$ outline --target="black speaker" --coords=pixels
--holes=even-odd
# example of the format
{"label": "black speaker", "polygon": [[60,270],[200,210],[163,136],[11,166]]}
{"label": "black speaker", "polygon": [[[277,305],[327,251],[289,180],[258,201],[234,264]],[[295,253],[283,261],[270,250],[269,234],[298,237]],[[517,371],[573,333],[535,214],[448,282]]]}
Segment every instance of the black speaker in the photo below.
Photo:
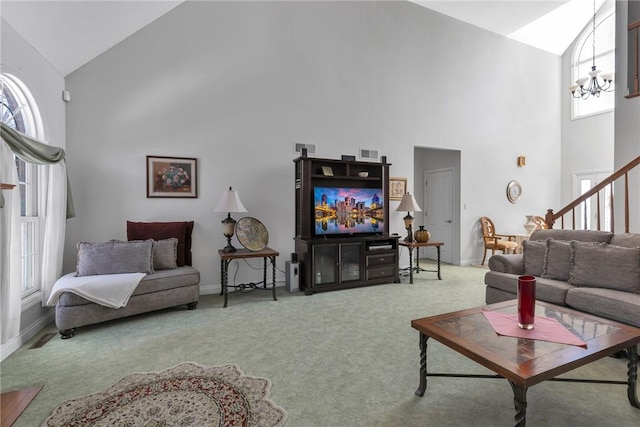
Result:
{"label": "black speaker", "polygon": [[387,162],[387,157],[385,156],[381,156],[381,162],[382,164],[386,164]]}
{"label": "black speaker", "polygon": [[291,253],[291,262],[293,263],[297,263],[298,261],[298,254],[296,253]]}
{"label": "black speaker", "polygon": [[307,157],[307,152],[308,154],[307,148],[302,148],[301,153],[301,157]]}

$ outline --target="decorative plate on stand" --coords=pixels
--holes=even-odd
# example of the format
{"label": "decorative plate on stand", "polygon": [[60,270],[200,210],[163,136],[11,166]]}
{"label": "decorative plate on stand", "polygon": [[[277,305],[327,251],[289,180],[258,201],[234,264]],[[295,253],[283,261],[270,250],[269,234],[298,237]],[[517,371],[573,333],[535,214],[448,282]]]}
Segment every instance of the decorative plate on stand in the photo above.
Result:
{"label": "decorative plate on stand", "polygon": [[250,217],[244,217],[237,221],[236,226],[236,235],[242,246],[251,251],[259,251],[263,249],[267,246],[269,237],[266,227],[257,219]]}

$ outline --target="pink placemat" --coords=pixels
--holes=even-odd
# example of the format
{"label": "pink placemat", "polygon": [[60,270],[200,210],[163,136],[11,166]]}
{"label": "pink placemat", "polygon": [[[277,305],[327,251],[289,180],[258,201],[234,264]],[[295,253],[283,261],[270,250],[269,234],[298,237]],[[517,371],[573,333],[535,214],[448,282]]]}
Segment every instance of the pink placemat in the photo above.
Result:
{"label": "pink placemat", "polygon": [[549,318],[536,316],[534,321],[535,327],[529,331],[518,327],[517,314],[507,314],[494,311],[482,310],[483,314],[497,334],[507,336],[547,341],[552,342],[579,346],[587,348],[587,344],[576,336],[564,326],[556,320]]}

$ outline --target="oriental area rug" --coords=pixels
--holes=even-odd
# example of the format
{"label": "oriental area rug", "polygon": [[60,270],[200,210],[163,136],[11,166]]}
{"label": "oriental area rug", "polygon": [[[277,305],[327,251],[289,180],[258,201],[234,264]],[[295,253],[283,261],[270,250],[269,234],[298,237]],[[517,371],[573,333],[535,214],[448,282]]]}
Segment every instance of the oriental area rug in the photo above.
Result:
{"label": "oriental area rug", "polygon": [[60,405],[42,426],[199,426],[220,426],[273,427],[283,426],[288,414],[268,398],[271,385],[270,380],[246,375],[235,365],[207,367],[188,362],[160,372],[140,373],[129,375],[110,387],[106,391],[67,401]]}

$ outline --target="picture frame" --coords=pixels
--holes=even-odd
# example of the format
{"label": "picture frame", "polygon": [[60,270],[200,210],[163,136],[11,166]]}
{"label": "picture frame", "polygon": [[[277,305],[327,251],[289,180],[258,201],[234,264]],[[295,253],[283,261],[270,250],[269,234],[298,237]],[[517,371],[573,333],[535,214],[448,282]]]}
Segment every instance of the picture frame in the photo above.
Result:
{"label": "picture frame", "polygon": [[197,198],[198,191],[197,180],[197,158],[153,156],[149,155],[146,158],[147,198]]}
{"label": "picture frame", "polygon": [[399,177],[389,177],[389,200],[396,200],[400,201],[407,191],[407,178]]}
{"label": "picture frame", "polygon": [[322,166],[322,171],[324,176],[334,176],[332,168],[329,166]]}

